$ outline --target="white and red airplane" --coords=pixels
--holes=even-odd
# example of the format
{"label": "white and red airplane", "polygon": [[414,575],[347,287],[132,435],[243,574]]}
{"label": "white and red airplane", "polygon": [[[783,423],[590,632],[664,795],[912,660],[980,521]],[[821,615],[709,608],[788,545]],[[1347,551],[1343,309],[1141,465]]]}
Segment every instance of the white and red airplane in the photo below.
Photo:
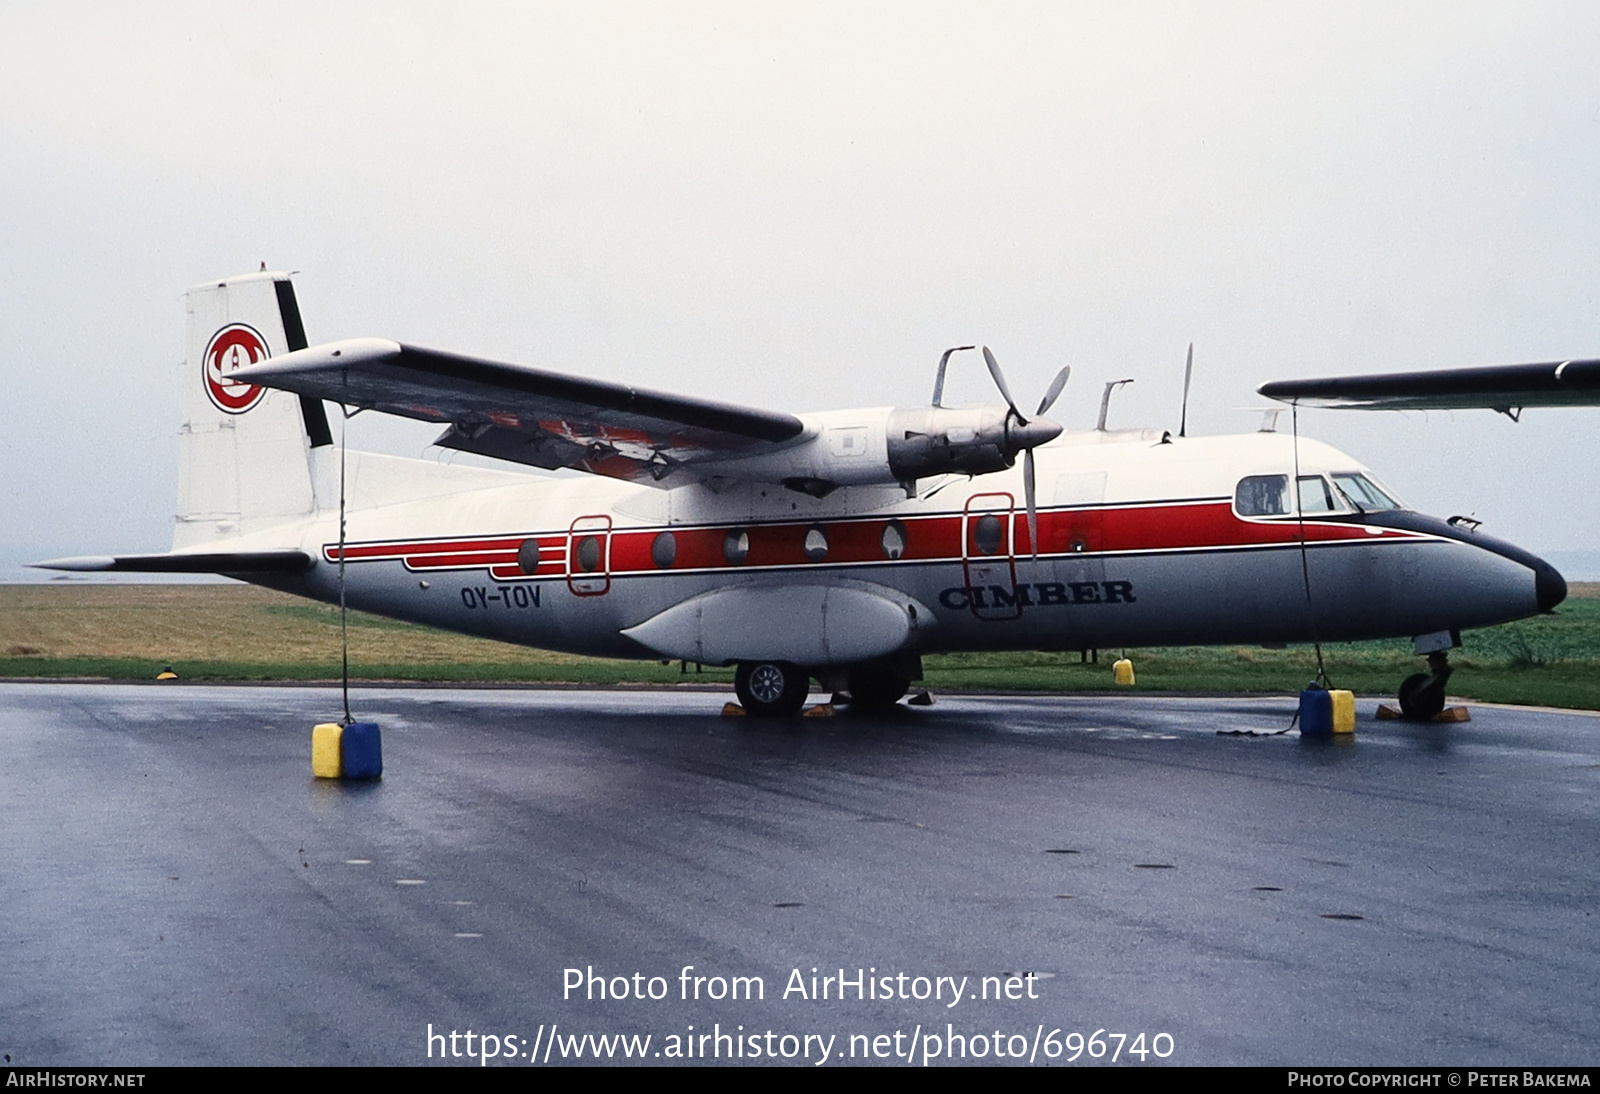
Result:
{"label": "white and red airplane", "polygon": [[[178,514],[170,553],[64,559],[38,564],[52,569],[215,572],[323,601],[338,602],[342,580],[350,607],[476,635],[581,654],[736,665],[737,697],[752,713],[796,713],[814,679],[865,707],[896,702],[921,675],[922,653],[969,650],[1053,650],[1413,637],[1434,668],[1401,687],[1406,712],[1422,717],[1438,709],[1459,631],[1547,612],[1567,594],[1564,579],[1546,562],[1467,523],[1411,512],[1355,460],[1321,443],[1273,432],[1197,439],[1156,430],[1067,432],[1044,416],[1067,382],[1064,368],[1033,416],[1019,410],[991,353],[982,353],[1005,403],[963,409],[940,405],[947,351],[930,405],[790,416],[366,338],[308,347],[289,276],[263,272],[191,288]],[[350,451],[335,445],[324,402],[442,424],[438,445],[532,467],[590,472],[555,478]]]}

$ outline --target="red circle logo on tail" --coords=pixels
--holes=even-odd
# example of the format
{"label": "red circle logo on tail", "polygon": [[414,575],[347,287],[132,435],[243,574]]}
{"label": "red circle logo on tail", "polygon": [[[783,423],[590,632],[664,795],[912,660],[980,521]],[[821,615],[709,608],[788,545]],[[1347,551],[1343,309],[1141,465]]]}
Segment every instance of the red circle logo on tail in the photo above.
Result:
{"label": "red circle logo on tail", "polygon": [[206,391],[213,404],[226,413],[239,414],[249,410],[259,402],[266,392],[262,386],[229,381],[228,376],[234,371],[265,360],[270,356],[265,340],[259,332],[244,324],[232,324],[215,332],[206,349],[203,364],[203,378]]}

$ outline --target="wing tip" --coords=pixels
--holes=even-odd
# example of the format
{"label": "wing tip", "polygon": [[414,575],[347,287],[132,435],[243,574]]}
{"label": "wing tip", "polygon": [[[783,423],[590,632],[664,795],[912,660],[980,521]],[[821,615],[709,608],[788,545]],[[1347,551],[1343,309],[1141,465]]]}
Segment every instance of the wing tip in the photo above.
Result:
{"label": "wing tip", "polygon": [[79,556],[23,563],[27,568],[73,572],[100,572],[111,571],[116,568],[116,558],[112,556]]}

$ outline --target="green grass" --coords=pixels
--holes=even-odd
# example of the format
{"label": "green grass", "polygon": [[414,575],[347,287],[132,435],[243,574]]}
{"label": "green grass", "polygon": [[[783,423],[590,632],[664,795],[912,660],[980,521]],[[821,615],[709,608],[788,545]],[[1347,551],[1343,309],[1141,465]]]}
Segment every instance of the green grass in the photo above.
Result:
{"label": "green grass", "polygon": [[[1463,634],[1464,647],[1452,653],[1451,695],[1486,701],[1600,709],[1600,597],[1588,586],[1561,605],[1556,614]],[[1283,651],[1251,647],[1175,647],[1126,650],[1135,667],[1139,691],[1282,692],[1303,689],[1316,673],[1316,658],[1312,646],[1295,646]],[[1111,662],[1125,651],[1101,651],[1100,664],[1082,665],[1078,654],[951,654],[924,659],[930,685],[1066,690],[1107,688]],[[1392,695],[1401,679],[1425,668],[1408,639],[1325,644],[1323,659],[1332,684],[1365,695]]]}
{"label": "green grass", "polygon": [[[339,660],[338,610],[260,589],[240,586],[62,586],[0,586],[0,677],[64,677],[148,680],[170,663],[185,680],[309,681],[337,678]],[[987,653],[931,655],[924,659],[927,683],[933,688],[1040,691],[1112,690],[1111,662],[1125,651],[1137,669],[1136,692],[1288,693],[1302,689],[1315,672],[1314,652],[1306,645],[1279,651],[1248,647],[1182,647],[1101,651],[1099,664],[1082,664],[1077,653]],[[682,670],[678,664],[576,657],[491,642],[351,612],[351,671],[356,679],[449,682],[626,684],[731,683],[731,669]],[[1481,700],[1600,710],[1600,586],[1578,586],[1555,614],[1464,635],[1465,647],[1452,655],[1451,695]],[[1323,657],[1332,683],[1366,695],[1392,695],[1400,680],[1424,667],[1407,640],[1327,644]]]}
{"label": "green grass", "polygon": [[[335,606],[318,603],[266,604],[259,610],[265,615],[299,622],[338,627],[340,622],[339,609]],[[348,625],[353,628],[401,630],[419,629],[413,624],[361,612],[348,612]]]}

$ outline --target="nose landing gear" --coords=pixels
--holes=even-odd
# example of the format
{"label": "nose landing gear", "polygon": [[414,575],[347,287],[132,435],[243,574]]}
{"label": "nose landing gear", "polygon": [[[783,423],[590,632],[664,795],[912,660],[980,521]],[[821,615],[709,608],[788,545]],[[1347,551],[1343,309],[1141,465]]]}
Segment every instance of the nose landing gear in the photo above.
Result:
{"label": "nose landing gear", "polygon": [[1453,671],[1449,663],[1447,650],[1437,650],[1427,654],[1429,672],[1413,674],[1403,681],[1398,690],[1398,699],[1401,711],[1405,718],[1418,721],[1429,721],[1443,711],[1445,703],[1445,686]]}

